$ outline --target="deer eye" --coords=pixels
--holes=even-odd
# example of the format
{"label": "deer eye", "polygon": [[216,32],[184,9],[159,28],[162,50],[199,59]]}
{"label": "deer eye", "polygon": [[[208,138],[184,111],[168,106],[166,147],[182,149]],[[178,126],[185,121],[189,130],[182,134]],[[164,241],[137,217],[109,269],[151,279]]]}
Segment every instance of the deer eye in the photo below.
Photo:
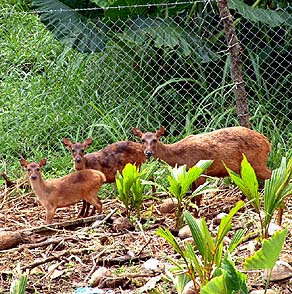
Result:
{"label": "deer eye", "polygon": [[27,168],[27,171],[30,172],[31,170],[31,168]]}
{"label": "deer eye", "polygon": [[156,143],[157,141],[157,139],[153,139],[152,142],[152,143]]}
{"label": "deer eye", "polygon": [[40,169],[38,168],[36,168],[36,170],[38,173]]}
{"label": "deer eye", "polygon": [[145,139],[141,139],[141,142],[144,143],[146,142]]}
{"label": "deer eye", "polygon": [[85,150],[84,149],[80,149],[80,152],[84,153]]}

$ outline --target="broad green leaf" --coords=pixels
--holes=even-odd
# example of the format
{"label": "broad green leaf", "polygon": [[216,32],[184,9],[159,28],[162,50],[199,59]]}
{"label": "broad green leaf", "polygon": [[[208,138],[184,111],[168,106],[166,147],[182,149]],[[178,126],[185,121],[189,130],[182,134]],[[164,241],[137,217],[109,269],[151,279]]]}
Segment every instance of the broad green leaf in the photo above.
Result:
{"label": "broad green leaf", "polygon": [[202,288],[200,293],[203,294],[229,294],[236,293],[247,294],[248,292],[246,282],[247,278],[246,275],[240,272],[236,269],[234,264],[228,254],[227,256],[222,262],[222,267],[218,269],[218,273],[222,273],[219,275],[214,277],[204,286]]}
{"label": "broad green leaf", "polygon": [[251,194],[255,196],[255,197],[258,196],[258,183],[257,179],[256,174],[253,168],[244,154],[243,155],[243,159],[241,163],[241,176],[243,180],[249,188],[251,192]]}
{"label": "broad green leaf", "polygon": [[186,285],[190,280],[189,276],[186,274],[178,274],[180,275],[176,275],[173,281],[178,294],[182,294]]}
{"label": "broad green leaf", "polygon": [[230,169],[224,164],[225,167],[231,178],[234,182],[248,199],[258,212],[260,208],[261,200],[260,194],[258,191],[258,183],[254,171],[252,167],[249,163],[246,157],[243,154],[243,159],[241,163],[241,176],[236,173]]}
{"label": "broad green leaf", "polygon": [[[252,7],[239,0],[230,0],[228,1],[230,9],[234,9],[245,18],[251,21],[256,23],[258,22],[262,22],[272,27],[280,26],[283,25],[287,25],[292,26],[291,20],[291,16],[287,12],[281,11],[274,11],[274,10],[258,8]],[[288,21],[290,18],[290,22]]]}
{"label": "broad green leaf", "polygon": [[262,248],[253,255],[245,260],[244,267],[246,270],[265,269],[269,269],[271,270],[274,266],[280,254],[282,248],[285,241],[288,230],[287,228],[277,232],[272,236],[270,240],[264,240],[263,243]]}
{"label": "broad green leaf", "polygon": [[227,288],[227,292],[230,293],[235,293],[246,294],[248,293],[247,282],[247,275],[242,273],[236,269],[235,265],[230,256],[229,253],[228,253],[222,262],[222,269],[226,270],[225,271],[224,273],[225,283]]}
{"label": "broad green leaf", "polygon": [[175,21],[170,18],[150,17],[140,15],[139,17],[133,18],[129,21],[129,25],[121,37],[123,40],[140,46],[150,41],[154,41],[154,46],[158,48],[167,48],[176,50],[185,56],[190,56],[191,54],[196,58],[198,62],[209,62],[212,60],[218,59],[218,55],[214,52],[211,49],[203,39],[183,27],[178,25]]}
{"label": "broad green leaf", "polygon": [[223,274],[220,276],[218,276],[213,278],[205,285],[201,288],[200,294],[228,294],[227,289],[227,288],[225,285],[225,279]]}
{"label": "broad green leaf", "polygon": [[[103,51],[105,47],[105,34],[102,29],[104,25],[98,21],[101,15],[99,10],[94,10],[89,14],[84,13],[84,11],[74,10],[76,8],[85,8],[96,7],[89,1],[82,1],[82,5],[78,4],[78,1],[52,0],[35,0],[32,2],[33,7],[40,16],[40,19],[52,33],[55,38],[67,46],[75,49],[83,53],[87,53],[99,51]],[[94,24],[90,19],[94,20]]]}

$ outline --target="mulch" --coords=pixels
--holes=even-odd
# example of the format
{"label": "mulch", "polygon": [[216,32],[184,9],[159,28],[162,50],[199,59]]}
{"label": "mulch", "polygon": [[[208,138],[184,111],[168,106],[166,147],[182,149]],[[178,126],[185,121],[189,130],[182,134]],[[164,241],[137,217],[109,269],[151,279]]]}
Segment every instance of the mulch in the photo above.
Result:
{"label": "mulch", "polygon": [[[116,220],[121,217],[125,220],[124,206],[118,199],[109,199],[103,200],[103,214],[83,219],[76,219],[81,204],[57,210],[54,221],[58,224],[51,226],[45,226],[45,211],[37,201],[33,193],[28,189],[2,187],[0,201],[0,231],[20,232],[21,238],[20,242],[11,248],[0,251],[0,293],[9,293],[10,286],[13,279],[23,273],[28,273],[28,280],[26,293],[73,293],[76,289],[88,286],[92,275],[100,266],[104,266],[114,273],[115,279],[103,286],[111,289],[111,293],[137,293],[137,289],[145,285],[148,280],[162,273],[145,271],[144,262],[151,258],[158,258],[162,264],[169,264],[168,258],[178,258],[171,246],[163,239],[157,236],[156,231],[159,226],[167,227],[176,235],[174,214],[161,215],[158,208],[159,204],[157,200],[146,201],[142,209],[142,219],[141,223],[133,221],[133,226],[128,226],[127,221],[117,224]],[[240,191],[231,186],[213,194],[205,195],[200,210],[200,216],[205,218],[211,231],[216,231],[219,222],[217,216],[221,213],[228,213],[241,197]],[[257,217],[251,207],[247,206],[235,215],[230,237],[236,229],[244,227],[253,232],[257,225]],[[284,212],[282,226],[288,225],[290,230],[281,254],[282,259],[292,264],[292,238],[291,234],[292,214],[292,201],[291,196],[286,203],[287,207]],[[248,241],[239,246],[233,257],[238,268],[241,269],[245,257],[251,255],[251,249]],[[248,272],[249,289],[264,289],[264,282],[260,272]],[[278,290],[282,294],[292,293],[292,283],[290,279],[270,284],[270,288]],[[162,278],[156,285],[156,293],[177,293],[173,285]]]}

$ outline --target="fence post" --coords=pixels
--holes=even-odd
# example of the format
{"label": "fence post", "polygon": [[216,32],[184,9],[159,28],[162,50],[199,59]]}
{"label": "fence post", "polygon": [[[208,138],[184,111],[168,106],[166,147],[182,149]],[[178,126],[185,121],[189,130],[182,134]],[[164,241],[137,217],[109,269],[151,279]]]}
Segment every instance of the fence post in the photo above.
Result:
{"label": "fence post", "polygon": [[234,83],[234,92],[236,100],[236,108],[238,120],[241,126],[250,128],[249,115],[249,111],[247,101],[247,94],[245,90],[243,76],[243,72],[241,66],[242,63],[241,58],[241,50],[238,39],[236,33],[235,27],[233,23],[233,18],[230,12],[228,5],[228,0],[217,0],[221,20],[224,26],[227,44],[230,53],[231,63],[231,70],[230,68],[231,77]]}

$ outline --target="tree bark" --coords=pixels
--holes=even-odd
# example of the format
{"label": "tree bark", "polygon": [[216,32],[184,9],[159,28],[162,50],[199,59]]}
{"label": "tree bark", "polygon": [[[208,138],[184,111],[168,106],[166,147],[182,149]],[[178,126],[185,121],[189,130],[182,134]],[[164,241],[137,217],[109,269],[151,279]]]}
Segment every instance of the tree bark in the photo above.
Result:
{"label": "tree bark", "polygon": [[232,15],[231,16],[230,11],[228,5],[228,0],[217,0],[221,20],[224,26],[227,44],[229,50],[231,61],[231,67],[230,69],[231,77],[234,83],[234,92],[236,100],[236,108],[238,120],[240,125],[245,127],[250,128],[249,115],[249,111],[247,101],[247,94],[245,90],[244,82],[243,77],[243,72],[241,66],[242,63],[241,58],[241,48],[237,37]]}

